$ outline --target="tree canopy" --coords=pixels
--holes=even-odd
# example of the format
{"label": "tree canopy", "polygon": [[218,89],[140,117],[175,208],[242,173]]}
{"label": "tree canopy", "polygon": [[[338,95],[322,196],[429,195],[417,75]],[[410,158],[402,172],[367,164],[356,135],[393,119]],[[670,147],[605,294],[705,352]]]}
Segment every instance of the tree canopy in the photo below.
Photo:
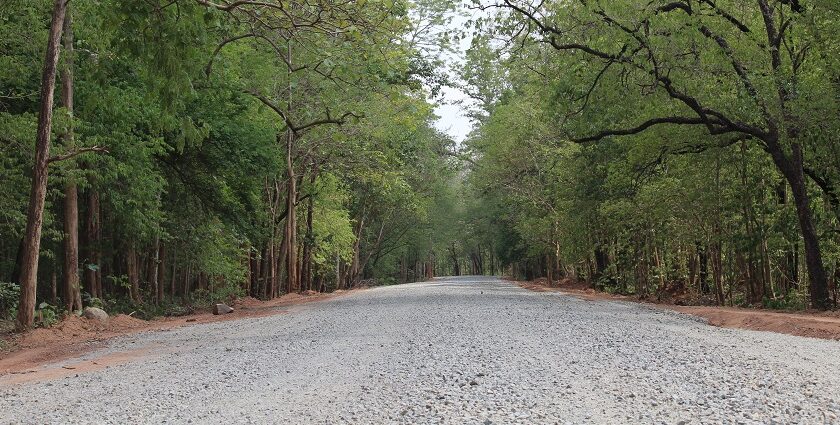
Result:
{"label": "tree canopy", "polygon": [[646,2],[622,1],[535,2],[504,0],[496,3],[476,2],[471,6],[488,14],[475,22],[481,36],[474,39],[462,77],[476,101],[478,127],[466,145],[474,161],[472,185],[476,198],[498,212],[491,220],[501,220],[510,234],[492,235],[498,241],[518,241],[521,248],[506,259],[532,275],[559,274],[585,278],[602,288],[646,297],[690,290],[717,303],[802,304],[805,291],[812,305],[823,309],[836,302],[838,271],[838,145],[835,128],[840,111],[836,57],[838,9],[834,2],[799,2],[760,0],[747,2],[691,0]]}

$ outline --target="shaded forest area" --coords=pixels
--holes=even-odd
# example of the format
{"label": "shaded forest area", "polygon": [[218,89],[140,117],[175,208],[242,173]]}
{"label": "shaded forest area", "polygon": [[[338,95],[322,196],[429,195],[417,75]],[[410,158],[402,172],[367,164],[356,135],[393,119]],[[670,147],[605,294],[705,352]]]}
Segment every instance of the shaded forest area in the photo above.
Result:
{"label": "shaded forest area", "polygon": [[198,306],[248,295],[266,300],[288,292],[326,291],[357,286],[363,282],[396,283],[432,276],[437,205],[452,205],[450,181],[456,174],[453,141],[434,127],[432,97],[446,78],[438,70],[439,54],[447,45],[436,25],[452,8],[430,2],[376,1],[357,2],[160,0],[124,1],[12,0],[0,8],[0,187],[0,307],[4,320],[17,319],[18,328],[49,324],[64,312],[97,305],[111,312],[135,312],[142,317],[181,313],[185,306]]}
{"label": "shaded forest area", "polygon": [[[90,305],[151,318],[246,295],[266,300],[288,293],[417,281],[437,275],[492,274],[587,281],[601,290],[650,298],[677,294],[705,304],[827,309],[837,305],[840,254],[840,6],[829,0],[542,2],[353,1],[105,0],[96,2],[10,0],[0,10],[0,313],[20,329],[49,324],[61,315]],[[465,92],[474,130],[460,145],[435,127],[434,100],[446,85]],[[464,37],[472,42],[455,74],[451,59]],[[455,30],[448,23],[460,11],[471,17]]]}
{"label": "shaded forest area", "polygon": [[836,1],[751,0],[747,1],[559,1],[537,2],[505,0],[498,2],[473,2],[469,9],[487,15],[475,22],[478,29],[463,70],[465,89],[475,101],[474,117],[478,125],[464,147],[472,160],[468,182],[474,194],[477,227],[483,229],[485,245],[499,247],[498,256],[518,277],[586,280],[599,289],[646,298],[659,298],[676,294],[706,304],[826,309],[837,305],[840,262],[840,7]]}

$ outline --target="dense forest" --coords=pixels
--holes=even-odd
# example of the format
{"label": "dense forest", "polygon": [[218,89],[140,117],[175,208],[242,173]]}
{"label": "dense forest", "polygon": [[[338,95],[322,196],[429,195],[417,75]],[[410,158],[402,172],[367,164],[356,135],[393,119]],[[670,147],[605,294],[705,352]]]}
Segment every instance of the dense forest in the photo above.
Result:
{"label": "dense forest", "polygon": [[452,140],[433,127],[433,105],[427,100],[445,79],[437,70],[438,51],[446,46],[432,23],[449,10],[445,6],[388,1],[326,2],[95,1],[19,1],[4,2],[0,14],[0,137],[2,141],[0,179],[0,276],[4,316],[17,315],[19,328],[92,304],[114,311],[140,311],[143,316],[166,314],[180,305],[198,305],[245,295],[266,299],[290,292],[350,288],[372,278],[384,283],[413,280],[432,273],[430,255],[437,208],[453,205],[449,182],[455,175]]}
{"label": "dense forest", "polygon": [[[840,260],[840,6],[834,0],[751,0],[472,2],[380,0],[148,0],[136,1],[8,0],[0,8],[0,278],[0,314],[23,330],[89,305],[151,317],[242,296],[270,299],[286,293],[344,289],[366,284],[393,284],[452,274],[504,274],[519,278],[585,280],[599,289],[647,298],[682,292],[710,304],[826,309],[836,305]],[[445,85],[466,92],[474,131],[460,144],[435,126],[435,99]],[[472,41],[461,64],[445,63],[463,39]],[[451,28],[456,15],[467,24]]]}
{"label": "dense forest", "polygon": [[656,298],[675,293],[690,293],[699,301],[716,304],[825,309],[836,304],[840,265],[840,3],[835,1],[715,0],[526,2],[507,0],[491,5],[476,2],[470,9],[491,13],[477,24],[481,30],[473,41],[462,75],[466,89],[475,100],[477,128],[464,146],[473,160],[468,180],[483,216],[476,216],[503,263],[512,264],[517,275],[580,278],[603,290]]}

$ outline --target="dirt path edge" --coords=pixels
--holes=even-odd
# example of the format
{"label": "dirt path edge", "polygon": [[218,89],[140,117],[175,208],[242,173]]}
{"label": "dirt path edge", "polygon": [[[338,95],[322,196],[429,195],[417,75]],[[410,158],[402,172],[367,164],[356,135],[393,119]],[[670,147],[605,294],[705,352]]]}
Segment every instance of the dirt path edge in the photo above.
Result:
{"label": "dirt path edge", "polygon": [[71,315],[52,327],[35,329],[24,333],[11,333],[0,335],[5,349],[0,351],[0,378],[9,375],[29,374],[44,365],[70,359],[92,351],[103,346],[112,338],[143,332],[158,331],[199,324],[268,316],[287,313],[289,307],[307,303],[322,301],[351,294],[366,289],[362,288],[344,291],[340,290],[330,293],[287,294],[272,300],[262,301],[248,297],[233,302],[234,312],[223,315],[214,315],[208,310],[184,316],[159,318],[147,321],[123,315],[112,316],[105,325],[95,321]]}
{"label": "dirt path edge", "polygon": [[518,281],[510,280],[519,286],[532,291],[543,292],[556,292],[590,301],[604,300],[636,302],[655,308],[674,311],[699,317],[705,319],[709,325],[725,328],[754,330],[831,340],[840,340],[840,312],[820,312],[816,311],[796,312],[730,307],[702,306],[684,306],[671,304],[647,302],[633,297],[598,292],[579,284],[549,287],[539,281]]}

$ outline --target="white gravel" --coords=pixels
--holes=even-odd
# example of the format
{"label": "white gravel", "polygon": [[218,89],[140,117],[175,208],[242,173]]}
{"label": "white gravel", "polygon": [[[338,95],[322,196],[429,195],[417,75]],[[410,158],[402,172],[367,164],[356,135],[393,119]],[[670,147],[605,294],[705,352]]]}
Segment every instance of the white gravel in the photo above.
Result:
{"label": "white gravel", "polygon": [[140,349],[150,351],[134,361],[98,371],[34,383],[0,386],[0,423],[407,423],[483,424],[520,423],[644,423],[693,424],[840,423],[840,343],[771,333],[714,328],[690,316],[653,310],[633,303],[582,300],[560,294],[530,292],[496,278],[444,278],[430,282],[374,289],[292,308],[287,314],[193,326],[115,339],[105,350],[89,354],[86,358]]}

